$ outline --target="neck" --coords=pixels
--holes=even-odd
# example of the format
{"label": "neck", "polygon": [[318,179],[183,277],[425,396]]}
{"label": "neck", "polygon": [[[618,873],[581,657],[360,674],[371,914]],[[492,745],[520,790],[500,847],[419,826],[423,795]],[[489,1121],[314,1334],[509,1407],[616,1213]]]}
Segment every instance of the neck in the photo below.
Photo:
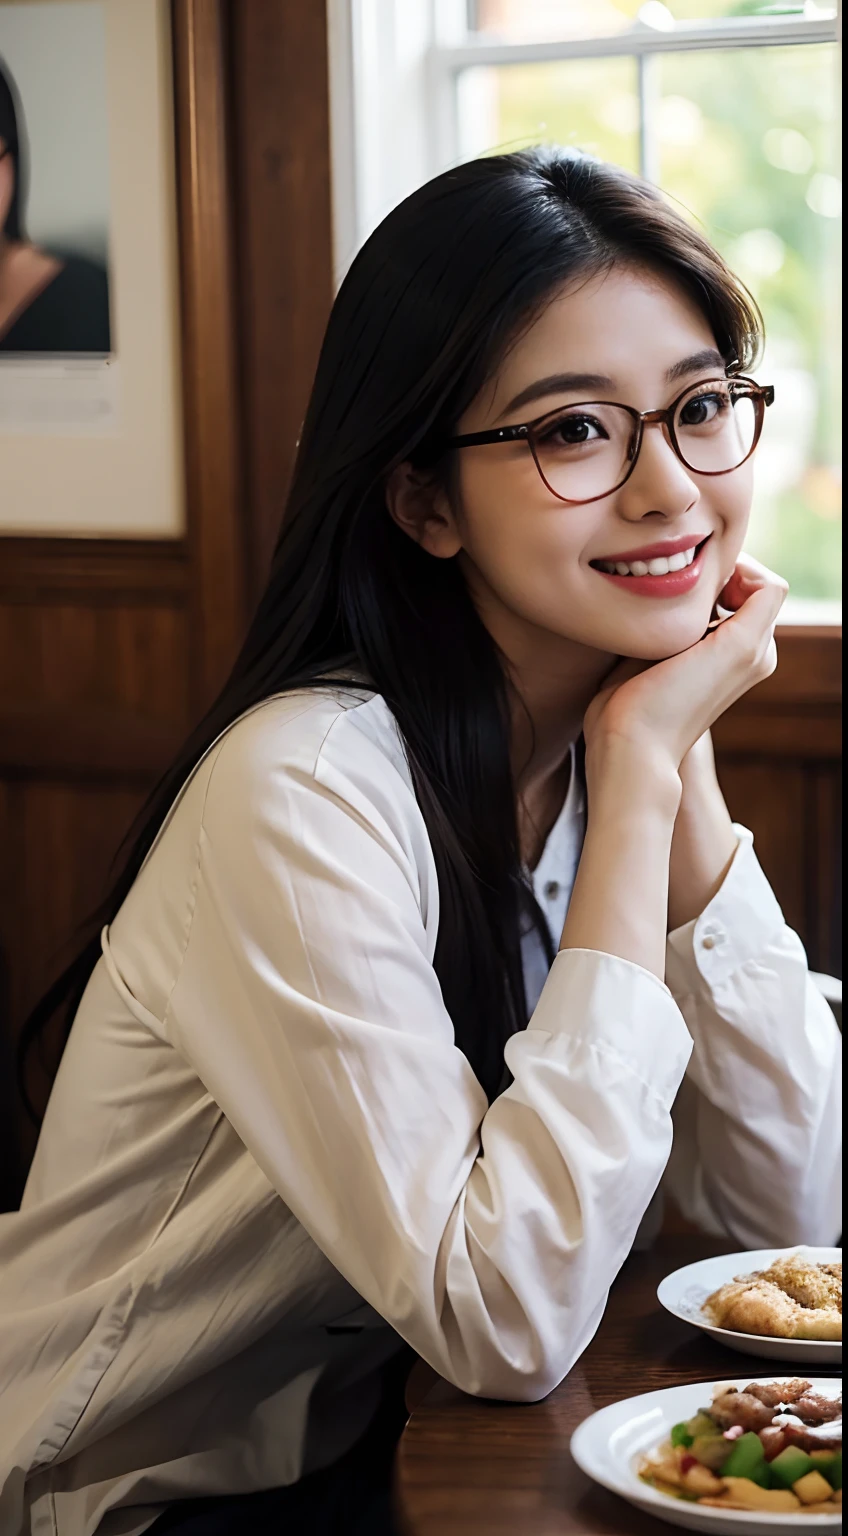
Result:
{"label": "neck", "polygon": [[511,757],[514,781],[519,792],[531,790],[559,770],[581,732],[584,715],[613,662],[604,656],[601,664],[584,668],[578,665],[591,660],[558,648],[555,656],[507,657],[512,716]]}
{"label": "neck", "polygon": [[531,867],[560,808],[566,787],[570,749],[581,733],[585,712],[618,658],[536,626],[503,607],[490,592],[477,590],[480,583],[470,581],[475,605],[500,652],[509,678],[511,709],[511,763],[517,798],[523,855]]}

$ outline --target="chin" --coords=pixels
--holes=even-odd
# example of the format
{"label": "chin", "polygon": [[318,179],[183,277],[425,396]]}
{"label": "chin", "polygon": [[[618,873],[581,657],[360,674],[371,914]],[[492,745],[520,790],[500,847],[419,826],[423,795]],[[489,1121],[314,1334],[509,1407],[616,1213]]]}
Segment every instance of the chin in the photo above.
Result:
{"label": "chin", "polygon": [[659,661],[684,652],[699,641],[705,634],[712,615],[712,604],[708,610],[699,605],[697,611],[688,613],[680,612],[662,617],[654,613],[646,615],[645,622],[637,628],[632,623],[617,637],[613,636],[609,649],[620,656],[649,661]]}

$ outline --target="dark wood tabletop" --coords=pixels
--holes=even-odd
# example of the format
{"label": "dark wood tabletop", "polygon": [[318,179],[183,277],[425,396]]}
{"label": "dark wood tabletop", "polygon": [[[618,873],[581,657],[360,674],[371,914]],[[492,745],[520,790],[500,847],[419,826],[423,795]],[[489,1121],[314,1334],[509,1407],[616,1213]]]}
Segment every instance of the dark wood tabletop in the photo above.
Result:
{"label": "dark wood tabletop", "polygon": [[[779,1363],[733,1352],[664,1312],[655,1298],[660,1279],[681,1266],[734,1248],[730,1242],[695,1236],[662,1237],[651,1251],[630,1257],[616,1280],[597,1336],[565,1380],[543,1402],[527,1405],[491,1403],[469,1397],[439,1380],[410,1417],[400,1443],[396,1465],[396,1514],[403,1536],[653,1536],[657,1534],[657,1522],[588,1480],[573,1461],[568,1450],[571,1434],[586,1417],[603,1406],[639,1393],[693,1381],[781,1374]],[[815,1374],[841,1375],[841,1368],[824,1369],[816,1365]]]}

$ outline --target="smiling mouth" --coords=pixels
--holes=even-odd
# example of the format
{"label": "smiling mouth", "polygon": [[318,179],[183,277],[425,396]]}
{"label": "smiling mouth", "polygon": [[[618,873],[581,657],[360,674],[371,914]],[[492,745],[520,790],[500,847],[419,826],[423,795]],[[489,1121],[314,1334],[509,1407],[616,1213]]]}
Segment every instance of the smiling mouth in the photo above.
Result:
{"label": "smiling mouth", "polygon": [[703,550],[711,534],[705,539],[686,550],[675,553],[667,557],[657,556],[649,559],[624,561],[594,560],[590,562],[593,567],[606,574],[622,577],[663,577],[681,572],[693,564]]}

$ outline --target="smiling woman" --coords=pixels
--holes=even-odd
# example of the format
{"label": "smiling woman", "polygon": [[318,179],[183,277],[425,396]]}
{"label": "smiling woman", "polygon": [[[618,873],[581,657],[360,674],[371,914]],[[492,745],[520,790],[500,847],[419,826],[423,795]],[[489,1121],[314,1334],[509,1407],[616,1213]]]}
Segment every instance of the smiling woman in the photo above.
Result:
{"label": "smiling woman", "polygon": [[[596,1332],[610,1284],[635,1241],[650,1241],[661,1180],[693,1220],[747,1245],[828,1241],[839,1227],[839,1035],[742,829],[732,824],[715,776],[708,730],[729,706],[772,673],[784,581],[740,555],[750,507],[756,424],[769,392],[738,372],[757,355],[757,309],[711,247],[638,178],[556,148],[463,164],[420,189],[386,219],[354,261],[331,314],[269,580],[228,683],[154,794],[90,942],[30,1018],[30,1044],[61,1007],[69,1034],[21,1210],[0,1227],[3,1528],[88,1536],[108,1516],[126,1533],[340,1532],[389,1530],[388,1487],[406,1345],[468,1393],[524,1401],[542,1398],[569,1370]],[[556,428],[511,420],[541,386]]]}
{"label": "smiling woman", "polygon": [[[676,273],[633,267],[629,261],[586,277],[552,299],[510,350],[491,388],[471,404],[445,446],[461,451],[456,475],[462,516],[425,527],[421,543],[432,555],[462,554],[478,603],[486,603],[487,623],[514,625],[516,613],[550,633],[579,634],[602,653],[655,659],[693,644],[708,628],[717,595],[733,572],[747,526],[751,494],[750,462],[770,392],[743,378],[727,377],[709,322]],[[545,400],[549,410],[531,423],[510,424],[508,418],[528,404]],[[648,561],[681,559],[678,571],[649,571]],[[626,599],[675,598],[674,607]],[[610,582],[627,594],[623,599],[603,590]],[[619,563],[628,567],[621,574],[602,569]],[[698,552],[689,565],[686,550]]]}

